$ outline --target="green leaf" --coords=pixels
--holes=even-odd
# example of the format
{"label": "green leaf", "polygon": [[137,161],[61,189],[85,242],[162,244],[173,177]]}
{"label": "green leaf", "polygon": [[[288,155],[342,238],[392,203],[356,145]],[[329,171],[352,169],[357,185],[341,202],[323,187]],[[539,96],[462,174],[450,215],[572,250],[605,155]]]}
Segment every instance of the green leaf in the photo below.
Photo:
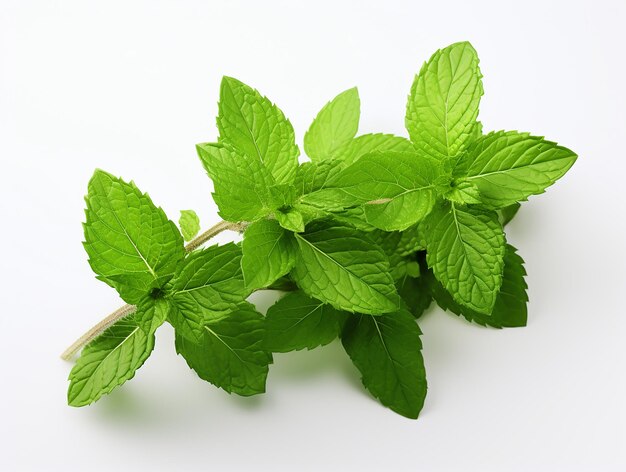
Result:
{"label": "green leaf", "polygon": [[283,210],[279,210],[274,213],[275,218],[282,227],[290,231],[298,233],[304,231],[305,227],[303,215],[297,209],[293,208],[288,208]]}
{"label": "green leaf", "polygon": [[[420,245],[421,235],[417,230],[417,225],[404,232],[393,232],[389,233],[379,230],[368,233],[369,237],[380,246],[387,255],[391,269],[391,274],[396,283],[399,295],[404,300],[412,314],[417,318],[429,307],[432,300],[430,292],[430,287],[420,275],[422,269],[420,268],[421,258],[418,260],[416,252],[425,248]],[[428,269],[424,260],[424,267]]]}
{"label": "green leaf", "polygon": [[426,237],[428,265],[432,268],[436,277],[454,297],[456,301],[480,313],[488,314],[492,311],[502,280],[503,261],[505,250],[505,238],[497,214],[472,207],[462,208],[449,203],[445,203],[436,208],[425,222],[424,233]]}
{"label": "green leaf", "polygon": [[159,289],[155,289],[153,294],[147,296],[138,303],[138,307],[134,314],[134,318],[137,324],[147,333],[154,333],[166,320],[171,310],[170,302],[164,297],[165,293]]}
{"label": "green leaf", "polygon": [[209,143],[203,143],[196,146],[198,154],[204,166],[214,185],[213,198],[219,209],[219,215],[224,219],[231,222],[248,221],[253,221],[267,215],[271,210],[271,201],[270,188],[274,183],[273,179],[257,158],[243,154],[239,154],[232,149],[221,144]]}
{"label": "green leaf", "polygon": [[72,406],[85,406],[98,400],[101,396],[109,393],[116,387],[131,379],[149,356],[154,346],[154,333],[156,329],[164,320],[167,314],[167,303],[162,300],[158,300],[153,303],[145,303],[139,306],[136,312],[118,321],[101,335],[84,348],[80,356],[69,375],[70,385],[68,391],[68,404]]}
{"label": "green leaf", "polygon": [[335,221],[342,224],[348,225],[354,228],[367,233],[379,230],[374,226],[367,222],[364,207],[360,205],[359,207],[355,207],[338,210],[329,211],[328,215]]}
{"label": "green leaf", "polygon": [[[406,247],[402,247],[407,241],[403,241],[408,237],[402,232],[386,232],[379,230],[368,232],[367,236],[383,250],[387,256],[390,264],[391,274],[395,281],[403,277],[415,262],[411,254],[412,251],[406,251]],[[417,267],[417,274],[419,274],[419,267]]]}
{"label": "green leaf", "polygon": [[294,268],[291,273],[294,280],[301,289],[310,296],[332,305],[337,309],[355,312],[374,314],[396,311],[399,305],[399,299],[394,286],[387,257],[383,250],[362,234],[354,229],[344,226],[333,225],[325,220],[310,224],[305,233],[295,235],[299,250]]}
{"label": "green leaf", "polygon": [[527,199],[531,195],[541,194],[548,187],[565,174],[577,159],[577,155],[570,150],[540,137],[531,136],[527,133],[509,132],[500,131],[486,135],[473,144],[460,164],[458,172],[466,176],[468,181],[476,185],[480,193],[481,201],[492,208],[502,208]]}
{"label": "green leaf", "polygon": [[398,277],[395,272],[405,259],[405,257],[396,250],[402,236],[402,232],[386,232],[379,230],[375,230],[368,233],[367,236],[369,238],[383,250],[387,257],[390,264],[391,275],[396,281]]}
{"label": "green leaf", "polygon": [[433,157],[439,158],[458,155],[476,137],[475,130],[480,98],[483,93],[478,57],[473,47],[467,42],[460,42],[438,51],[424,65],[413,83],[407,105],[405,123],[412,141],[417,147]]}
{"label": "green leaf", "polygon": [[511,245],[507,244],[505,253],[502,285],[497,297],[492,313],[488,315],[479,313],[457,303],[453,298],[438,281],[431,277],[431,291],[438,305],[443,309],[464,317],[469,321],[498,328],[527,326],[527,306],[528,298],[525,277],[524,260],[517,254],[517,250]]}
{"label": "green leaf", "polygon": [[433,207],[436,197],[434,182],[437,177],[437,168],[431,160],[421,158],[414,153],[386,151],[373,153],[362,157],[354,164],[341,171],[325,188],[303,198],[302,202],[337,202],[345,207],[364,204],[366,220],[376,227],[386,231],[403,230],[424,218]]}
{"label": "green leaf", "polygon": [[176,332],[176,350],[186,361],[199,377],[229,392],[244,396],[249,396],[265,392],[265,385],[268,372],[268,366],[272,361],[272,355],[264,349],[263,344],[265,336],[265,321],[263,316],[255,310],[251,304],[244,302],[226,316],[208,323],[203,328],[203,337],[199,343],[195,343]]}
{"label": "green leaf", "polygon": [[346,314],[318,300],[310,298],[301,291],[295,291],[286,295],[268,309],[266,317],[266,348],[273,352],[285,352],[304,349],[310,349],[327,344],[337,338],[346,318]]}
{"label": "green leaf", "polygon": [[425,370],[421,350],[420,330],[411,314],[407,310],[403,309],[396,313],[374,317],[365,315],[350,317],[341,336],[344,348],[361,374],[364,386],[387,407],[408,418],[417,418],[423,406],[427,389]]}
{"label": "green leaf", "polygon": [[521,206],[521,203],[516,203],[509,206],[503,208],[498,211],[499,218],[500,224],[504,227],[515,217]]}
{"label": "green leaf", "polygon": [[241,249],[232,242],[221,246],[212,246],[206,249],[195,251],[188,255],[171,284],[169,290],[175,308],[170,315],[170,320],[179,334],[183,335],[193,341],[197,342],[203,337],[203,325],[213,320],[222,318],[238,306],[250,294],[250,290],[245,287],[241,267]]}
{"label": "green leaf", "polygon": [[242,245],[243,256],[241,262],[244,280],[247,288],[251,291],[269,286],[278,279],[289,272],[295,262],[295,242],[292,235],[286,231],[274,220],[261,220],[252,224],[245,230]]}
{"label": "green leaf", "polygon": [[375,133],[377,134],[367,134],[359,136],[347,142],[336,151],[335,158],[345,165],[351,165],[364,155],[377,151],[415,152],[413,144],[408,139],[389,134]]}
{"label": "green leaf", "polygon": [[338,149],[353,138],[357,134],[360,115],[360,101],[357,88],[352,88],[343,92],[325,105],[319,113],[304,136],[304,148],[307,155],[314,161],[334,158]]}
{"label": "green leaf", "polygon": [[476,185],[468,181],[462,181],[453,185],[444,197],[452,202],[462,205],[469,204],[480,204],[481,202],[480,194]]}
{"label": "green leaf", "polygon": [[433,297],[431,293],[427,278],[423,276],[414,277],[406,273],[401,279],[396,282],[398,293],[406,304],[411,313],[415,318],[419,318],[431,304]]}
{"label": "green leaf", "polygon": [[181,215],[179,219],[179,224],[183,236],[185,241],[190,241],[197,235],[200,230],[200,222],[199,218],[196,213],[192,210],[181,210]]}
{"label": "green leaf", "polygon": [[407,256],[419,251],[425,250],[426,246],[425,237],[422,231],[420,224],[416,224],[401,232],[401,236],[396,249],[399,254],[403,256]]}
{"label": "green leaf", "polygon": [[97,170],[89,182],[87,198],[86,221],[84,225],[85,241],[84,246],[88,254],[91,267],[100,279],[117,289],[123,299],[128,303],[135,304],[156,287],[160,287],[174,274],[177,265],[184,256],[183,240],[175,224],[168,220],[163,210],[155,206],[148,195],[140,192],[133,182],[127,183],[101,170]]}
{"label": "green leaf", "polygon": [[271,200],[270,205],[273,210],[293,205],[296,201],[297,196],[297,188],[292,184],[278,184],[270,187],[269,191],[270,191]]}
{"label": "green leaf", "polygon": [[328,161],[310,162],[306,162],[299,166],[295,181],[295,186],[299,195],[305,195],[324,188],[330,179],[339,172],[343,165],[342,161],[336,160],[326,160]]}
{"label": "green leaf", "polygon": [[226,142],[245,155],[256,159],[265,166],[277,183],[288,183],[292,181],[295,175],[298,164],[299,151],[295,141],[295,135],[292,125],[285,117],[280,109],[254,89],[233,78],[224,77],[221,84],[220,93],[219,111],[217,122],[220,133],[220,142]]}

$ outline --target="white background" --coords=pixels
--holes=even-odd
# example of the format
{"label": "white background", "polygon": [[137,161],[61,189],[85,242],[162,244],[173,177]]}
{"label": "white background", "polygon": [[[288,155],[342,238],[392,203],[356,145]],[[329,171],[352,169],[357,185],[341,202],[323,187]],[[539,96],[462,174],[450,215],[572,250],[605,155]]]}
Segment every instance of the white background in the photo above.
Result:
{"label": "white background", "polygon": [[[599,471],[626,470],[626,355],[624,175],[626,5],[623,1],[501,2],[340,2],[60,1],[0,1],[1,313],[0,318],[0,471],[248,470]],[[195,155],[194,144],[214,139],[220,76],[230,74],[252,85],[277,102],[293,123],[300,139],[318,109],[338,92],[357,84],[363,101],[361,132],[384,131],[403,135],[404,104],[413,76],[436,49],[460,40],[470,40],[480,53],[485,90],[480,116],[487,129],[520,129],[547,136],[575,150],[581,156],[571,172],[544,195],[531,198],[507,232],[527,262],[531,302],[528,328],[501,331],[477,327],[433,307],[421,322],[429,386],[426,405],[418,421],[404,419],[379,405],[361,389],[359,377],[338,343],[310,352],[277,355],[269,374],[267,395],[242,400],[200,381],[175,354],[171,328],[159,331],[156,350],[136,378],[93,406],[76,410],[65,405],[66,378],[71,366],[57,355],[82,332],[121,303],[112,289],[94,279],[82,248],[83,197],[89,177],[96,166],[133,180],[176,220],[180,209],[196,208],[205,228],[217,221],[210,184]]]}

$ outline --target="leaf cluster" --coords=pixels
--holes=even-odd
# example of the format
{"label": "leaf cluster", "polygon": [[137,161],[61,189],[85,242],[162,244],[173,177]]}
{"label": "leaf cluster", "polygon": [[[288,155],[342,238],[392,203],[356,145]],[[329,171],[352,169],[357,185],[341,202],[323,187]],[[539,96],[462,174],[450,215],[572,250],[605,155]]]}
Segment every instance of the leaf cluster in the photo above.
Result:
{"label": "leaf cluster", "polygon": [[[260,92],[228,76],[221,83],[216,141],[196,145],[200,159],[213,184],[213,196],[223,220],[244,225],[243,240],[186,253],[183,240],[190,241],[201,227],[194,211],[181,211],[180,229],[134,184],[97,170],[88,186],[84,245],[97,278],[113,287],[126,302],[137,306],[136,312],[115,324],[86,348],[70,374],[69,404],[84,406],[131,378],[153,350],[155,329],[167,321],[176,332],[176,350],[199,377],[229,392],[250,396],[264,392],[272,353],[315,348],[340,338],[346,352],[362,375],[363,385],[386,406],[406,417],[416,418],[422,408],[427,390],[420,329],[416,321],[433,302],[468,321],[497,328],[525,326],[527,318],[527,289],[523,259],[506,239],[504,228],[527,198],[541,193],[566,173],[578,157],[570,150],[538,136],[516,131],[484,132],[477,116],[483,88],[477,53],[469,43],[462,42],[437,51],[415,77],[406,103],[405,122],[409,138],[380,133],[358,135],[361,102],[356,87],[341,93],[322,108],[304,136],[304,152],[309,159],[302,163],[293,127],[280,109]],[[255,291],[278,289],[287,293],[262,316],[247,299]]]}

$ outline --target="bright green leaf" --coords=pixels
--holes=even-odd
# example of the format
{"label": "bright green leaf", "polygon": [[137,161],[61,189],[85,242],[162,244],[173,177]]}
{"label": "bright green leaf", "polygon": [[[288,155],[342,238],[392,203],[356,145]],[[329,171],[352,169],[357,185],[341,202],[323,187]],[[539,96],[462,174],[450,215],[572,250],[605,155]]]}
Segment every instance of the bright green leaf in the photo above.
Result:
{"label": "bright green leaf", "polygon": [[226,142],[242,153],[261,162],[274,178],[277,183],[288,183],[293,180],[298,164],[299,151],[295,141],[295,135],[292,125],[285,117],[280,109],[256,90],[233,78],[224,77],[221,84],[220,93],[219,111],[217,122],[220,133],[220,142]]}
{"label": "bright green leaf", "polygon": [[295,186],[299,195],[305,195],[324,188],[329,181],[344,167],[342,161],[336,160],[326,160],[328,161],[310,162],[306,162],[299,166],[295,181]]}
{"label": "bright green leaf", "polygon": [[188,364],[201,378],[229,392],[244,396],[249,396],[265,392],[265,385],[268,372],[268,366],[272,361],[272,355],[264,349],[265,327],[265,318],[248,303],[244,302],[226,316],[208,323],[203,328],[203,337],[199,343],[192,342],[177,332],[176,339],[176,352],[183,356]]}
{"label": "bright green leaf", "polygon": [[295,235],[299,250],[292,276],[297,285],[308,295],[330,304],[341,310],[373,314],[391,312],[398,309],[399,299],[394,286],[387,257],[383,250],[362,234],[349,227],[332,225],[326,221],[311,223],[305,233]]}
{"label": "bright green leaf", "polygon": [[292,235],[281,227],[276,220],[261,220],[252,224],[245,230],[242,245],[243,256],[241,262],[244,280],[248,290],[254,290],[268,286],[290,271],[295,261],[295,242]]}
{"label": "bright green leaf", "polygon": [[197,235],[200,230],[200,221],[195,211],[191,210],[181,210],[181,214],[179,220],[179,224],[183,236],[186,241],[190,241]]}
{"label": "bright green leaf", "polygon": [[480,313],[488,314],[492,311],[502,280],[503,261],[505,250],[505,238],[497,214],[471,207],[464,208],[458,207],[454,204],[446,203],[437,207],[425,221],[424,233],[426,237],[428,265],[432,268],[436,277],[454,297],[456,301]]}
{"label": "bright green leaf", "polygon": [[307,155],[314,161],[334,158],[337,150],[353,138],[357,134],[360,115],[360,101],[357,88],[353,88],[343,92],[325,105],[319,113],[304,136],[304,148]]}
{"label": "bright green leaf", "polygon": [[213,197],[219,209],[219,213],[222,218],[230,222],[253,221],[271,212],[271,201],[270,188],[274,183],[272,178],[257,158],[243,154],[239,154],[232,149],[221,144],[209,143],[203,143],[196,146],[200,158],[214,185]]}
{"label": "bright green leaf", "polygon": [[266,317],[266,348],[273,352],[285,352],[304,349],[310,349],[327,344],[336,339],[346,318],[346,314],[320,301],[309,297],[299,290],[286,295],[268,309]]}
{"label": "bright green leaf", "polygon": [[399,312],[375,317],[364,315],[353,316],[348,320],[342,335],[342,341],[346,351],[361,374],[364,386],[387,407],[408,418],[417,418],[423,406],[427,389],[425,370],[421,350],[422,346],[420,338],[421,332],[412,315],[403,308]]}
{"label": "bright green leaf", "polygon": [[469,181],[462,181],[455,184],[444,197],[452,202],[462,205],[469,204],[481,204],[480,194],[476,185]]}
{"label": "bright green leaf", "polygon": [[84,348],[69,376],[70,384],[68,391],[68,403],[72,406],[84,406],[96,401],[103,395],[109,393],[116,387],[131,379],[149,356],[154,346],[154,331],[164,320],[167,314],[167,303],[162,300],[158,300],[153,303],[146,303],[139,306],[137,312],[120,320]]}
{"label": "bright green leaf", "polygon": [[498,211],[499,219],[502,226],[505,227],[515,217],[521,206],[520,202],[510,205],[503,208]]}
{"label": "bright green leaf", "polygon": [[360,206],[358,207],[348,208],[339,210],[329,211],[328,214],[333,220],[339,223],[348,225],[354,228],[367,233],[378,230],[379,229],[367,222],[364,207]]}
{"label": "bright green leaf", "polygon": [[378,151],[414,152],[414,146],[408,139],[389,134],[375,133],[377,134],[367,134],[359,136],[347,142],[336,151],[334,158],[346,165],[351,165],[364,155]]}
{"label": "bright green leaf", "polygon": [[250,294],[250,290],[245,287],[241,267],[241,248],[232,243],[219,246],[214,246],[194,252],[188,255],[169,287],[171,294],[171,299],[175,307],[170,315],[170,320],[175,327],[178,333],[196,342],[202,338],[204,324],[213,320],[222,318],[235,308]]}
{"label": "bright green leaf", "polygon": [[465,318],[469,321],[498,328],[527,326],[527,306],[528,298],[525,277],[524,260],[517,254],[517,250],[512,245],[507,245],[504,260],[503,278],[501,288],[497,296],[493,310],[490,315],[481,314],[457,303],[453,298],[438,281],[431,277],[431,291],[437,303],[442,309],[450,311]]}
{"label": "bright green leaf", "polygon": [[127,183],[101,170],[97,170],[89,183],[88,188],[84,246],[89,256],[89,263],[99,278],[118,290],[123,299],[129,303],[135,304],[145,296],[153,288],[163,285],[174,273],[179,262],[184,256],[183,240],[175,224],[168,220],[163,210],[155,206],[148,195],[143,193],[132,183]]}
{"label": "bright green leaf", "polygon": [[420,224],[416,224],[401,232],[401,236],[396,249],[399,254],[403,256],[407,256],[419,251],[425,250],[426,246],[425,237],[422,231]]}
{"label": "bright green leaf", "polygon": [[492,208],[502,208],[527,199],[529,196],[539,194],[565,174],[577,159],[577,155],[570,150],[540,137],[531,136],[526,133],[500,131],[486,135],[473,144],[460,164],[458,172],[467,177],[468,181],[476,185],[480,193],[481,201]]}
{"label": "bright green leaf", "polygon": [[293,205],[295,203],[297,196],[297,189],[295,185],[291,184],[278,184],[270,187],[269,191],[271,196],[270,207],[273,209],[279,209],[279,208]]}
{"label": "bright green leaf", "polygon": [[413,143],[429,155],[438,158],[457,155],[465,149],[471,140],[476,137],[475,130],[479,104],[483,91],[478,57],[473,47],[467,42],[460,42],[437,51],[423,67],[413,83],[407,104],[405,124]]}
{"label": "bright green leaf", "polygon": [[428,214],[434,205],[436,197],[434,182],[437,177],[437,166],[429,159],[422,158],[414,153],[386,151],[365,155],[352,165],[341,171],[325,188],[303,198],[304,202],[319,202],[323,204],[327,202],[334,202],[345,207],[357,205],[364,205],[366,220],[371,224],[386,231],[403,230],[419,221]]}
{"label": "bright green leaf", "polygon": [[296,233],[303,232],[305,228],[304,220],[303,216],[301,212],[294,208],[288,208],[284,210],[279,210],[274,213],[276,219],[281,226],[289,231],[296,232]]}

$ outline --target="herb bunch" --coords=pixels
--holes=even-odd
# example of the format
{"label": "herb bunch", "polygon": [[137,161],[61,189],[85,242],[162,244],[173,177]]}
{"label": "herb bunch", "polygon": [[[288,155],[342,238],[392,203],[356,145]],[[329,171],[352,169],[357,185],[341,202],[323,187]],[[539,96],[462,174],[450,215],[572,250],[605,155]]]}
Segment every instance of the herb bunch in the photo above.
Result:
{"label": "herb bunch", "polygon": [[[155,332],[166,321],[174,327],[176,350],[199,377],[231,393],[247,396],[264,393],[272,353],[316,348],[339,338],[369,391],[385,405],[405,417],[416,418],[423,406],[427,385],[417,320],[434,301],[441,307],[475,323],[498,328],[525,326],[528,317],[524,262],[514,247],[507,243],[503,229],[527,198],[540,193],[566,173],[578,157],[570,150],[539,137],[515,131],[484,132],[477,118],[483,89],[477,54],[465,41],[437,51],[416,75],[408,98],[405,121],[409,139],[388,134],[358,134],[360,99],[356,88],[345,91],[324,106],[304,136],[304,150],[310,161],[300,163],[293,127],[279,108],[256,90],[233,78],[224,77],[220,91],[217,141],[196,145],[200,159],[214,186],[213,196],[223,221],[199,236],[200,223],[193,210],[182,211],[178,227],[134,184],[97,169],[88,187],[84,245],[97,278],[114,288],[126,304],[77,341],[62,357],[69,358],[85,346],[70,374],[69,405],[87,406],[134,376],[154,348]],[[253,291],[280,290],[286,293],[263,315],[247,300]],[[200,247],[223,229],[243,232],[243,242]]]}

